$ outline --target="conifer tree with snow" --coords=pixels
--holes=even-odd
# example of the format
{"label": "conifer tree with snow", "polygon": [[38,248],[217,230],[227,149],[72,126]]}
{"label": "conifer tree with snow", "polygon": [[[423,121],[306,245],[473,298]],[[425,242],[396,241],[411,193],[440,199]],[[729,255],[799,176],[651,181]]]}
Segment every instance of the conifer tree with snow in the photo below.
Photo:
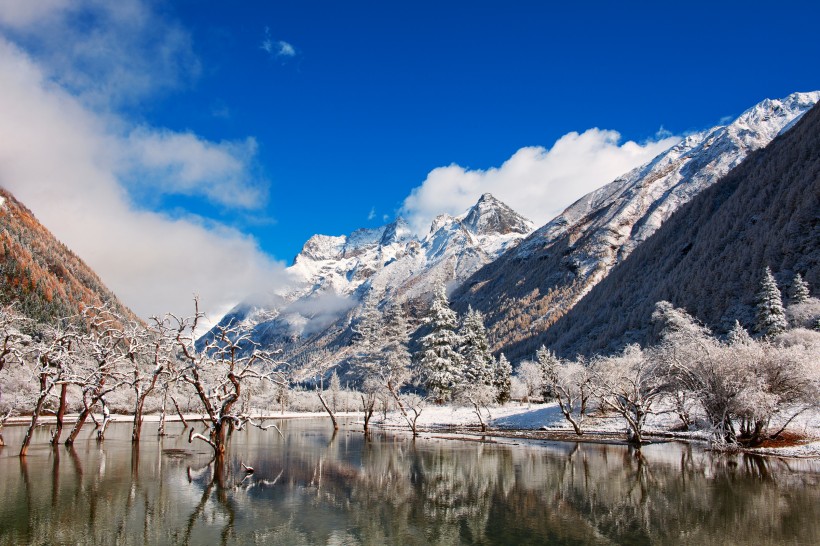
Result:
{"label": "conifer tree with snow", "polygon": [[385,310],[382,334],[383,346],[381,352],[383,359],[383,368],[382,377],[389,390],[395,394],[410,378],[410,353],[408,348],[409,338],[409,330],[404,311],[399,304],[393,303]]}
{"label": "conifer tree with snow", "polygon": [[781,293],[773,276],[769,267],[765,267],[764,273],[760,289],[757,295],[756,320],[756,330],[763,338],[770,338],[775,336],[782,332],[786,329],[787,325],[782,299]]}
{"label": "conifer tree with snow", "polygon": [[560,361],[554,352],[542,345],[536,353],[536,358],[541,377],[541,391],[542,397],[545,402],[553,398],[555,394],[552,389],[554,371],[560,363]]}
{"label": "conifer tree with snow", "polygon": [[383,329],[382,325],[383,317],[377,306],[375,298],[368,297],[365,301],[361,311],[352,329],[354,334],[355,354],[353,361],[353,367],[356,373],[363,382],[378,371],[382,364],[380,352],[383,334]]}
{"label": "conifer tree with snow", "polygon": [[419,371],[422,383],[427,390],[438,403],[442,403],[451,396],[453,388],[461,380],[462,366],[462,359],[457,350],[460,344],[457,329],[458,324],[457,315],[450,307],[445,288],[443,283],[437,283],[434,290],[434,294],[430,310],[426,322],[431,326],[431,331],[421,339],[421,353],[419,365]]}
{"label": "conifer tree with snow", "polygon": [[493,385],[496,391],[496,401],[502,405],[511,400],[511,384],[512,366],[502,352],[495,363],[495,365]]}
{"label": "conifer tree with snow", "polygon": [[494,379],[494,360],[490,351],[482,313],[469,307],[461,325],[460,334],[460,344],[459,351],[463,360],[463,371],[462,380],[466,387],[481,385],[493,385]]}
{"label": "conifer tree with snow", "polygon": [[736,320],[732,328],[727,335],[726,340],[726,344],[730,346],[747,345],[753,342],[753,340],[746,329]]}
{"label": "conifer tree with snow", "polygon": [[789,293],[791,304],[798,304],[806,302],[810,297],[810,291],[808,283],[804,281],[800,273],[797,273],[792,282]]}

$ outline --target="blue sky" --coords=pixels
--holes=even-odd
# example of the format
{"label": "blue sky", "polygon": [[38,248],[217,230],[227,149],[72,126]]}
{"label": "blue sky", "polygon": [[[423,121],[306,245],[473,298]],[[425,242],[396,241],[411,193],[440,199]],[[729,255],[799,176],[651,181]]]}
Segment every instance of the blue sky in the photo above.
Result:
{"label": "blue sky", "polygon": [[[179,130],[190,129],[211,139],[233,139],[253,135],[260,145],[258,159],[271,186],[269,205],[255,217],[263,224],[242,226],[257,235],[264,249],[283,259],[290,259],[309,235],[318,232],[338,234],[394,216],[410,189],[420,184],[431,169],[453,163],[476,170],[498,166],[522,146],[550,146],[564,134],[596,127],[620,131],[623,139],[641,141],[652,138],[661,127],[675,134],[702,129],[763,99],[817,87],[816,58],[820,49],[810,14],[801,9],[772,11],[772,3],[721,5],[687,2],[684,9],[669,9],[666,3],[574,3],[562,6],[552,2],[255,2],[202,2],[193,0],[175,3],[172,11],[190,31],[204,69],[190,91],[177,93],[145,113],[150,122]],[[260,46],[266,39],[293,45],[293,55],[266,52]]]}
{"label": "blue sky", "polygon": [[0,181],[18,195],[50,229],[98,270],[105,281],[142,315],[165,311],[158,306],[194,291],[211,301],[213,313],[220,313],[250,290],[279,282],[282,269],[313,233],[340,234],[383,223],[402,212],[420,231],[436,212],[459,213],[487,189],[542,223],[574,199],[644,161],[685,133],[710,127],[764,99],[820,88],[817,3],[597,2],[562,5],[551,2],[301,2],[189,0],[166,2],[147,0],[4,0],[0,12],[0,76],[16,83],[0,89],[0,108],[22,112],[18,121],[0,121],[0,134],[13,161],[0,167]]}

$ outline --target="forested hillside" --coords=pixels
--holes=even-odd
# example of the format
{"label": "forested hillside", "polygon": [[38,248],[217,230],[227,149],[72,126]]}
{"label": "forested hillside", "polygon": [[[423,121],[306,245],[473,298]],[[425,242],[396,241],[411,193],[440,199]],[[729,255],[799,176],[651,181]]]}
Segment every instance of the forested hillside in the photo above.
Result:
{"label": "forested hillside", "polygon": [[56,239],[34,216],[28,209],[4,189],[0,188],[0,290],[0,304],[6,305],[14,303],[18,312],[39,322],[51,322],[57,318],[78,315],[84,306],[97,306],[109,301],[119,314],[133,318],[133,314],[121,304],[89,267],[70,250]]}
{"label": "forested hillside", "polygon": [[614,351],[629,342],[645,342],[651,339],[650,318],[655,302],[665,300],[685,309],[719,333],[728,331],[736,319],[753,331],[753,307],[765,266],[770,267],[785,296],[796,273],[809,283],[814,296],[820,291],[820,108],[814,107],[793,128],[776,139],[767,147],[754,153],[716,184],[704,191],[670,217],[658,231],[617,267],[566,315],[544,334],[522,341],[506,350],[519,358],[533,353],[543,342],[564,356]]}

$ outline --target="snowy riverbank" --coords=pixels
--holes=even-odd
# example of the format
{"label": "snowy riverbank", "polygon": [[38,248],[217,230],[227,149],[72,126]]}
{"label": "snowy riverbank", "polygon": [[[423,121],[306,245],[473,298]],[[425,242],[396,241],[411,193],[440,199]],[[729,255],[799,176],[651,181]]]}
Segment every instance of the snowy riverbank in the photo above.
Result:
{"label": "snowy riverbank", "polygon": [[[616,414],[589,416],[584,422],[584,436],[576,436],[555,403],[532,403],[512,402],[505,405],[489,408],[489,414],[483,413],[490,429],[484,436],[519,439],[598,442],[624,442],[627,427],[625,421]],[[430,405],[423,408],[417,423],[422,435],[443,434],[455,438],[480,436],[478,418],[472,408],[452,405]],[[790,424],[788,430],[799,439],[784,446],[749,449],[748,452],[781,457],[820,458],[820,416],[816,410],[803,413]],[[650,441],[678,440],[708,443],[709,435],[704,429],[686,432],[668,432],[674,428],[676,417],[672,414],[653,415],[645,430]],[[370,423],[374,430],[406,431],[408,427],[405,420],[398,411],[389,411],[385,418],[381,412],[375,413]],[[274,412],[257,412],[257,419],[287,419],[328,418],[326,412]],[[338,418],[359,427],[363,415],[360,411],[336,412]],[[6,425],[28,425],[30,417],[18,416],[8,419]],[[127,415],[111,415],[111,422],[132,422],[134,417]],[[42,425],[53,425],[57,419],[53,416],[42,416],[38,422]],[[160,422],[160,415],[145,415],[144,425]],[[185,419],[192,422],[204,420],[202,414],[184,414]],[[166,422],[180,422],[179,415],[166,415]],[[65,415],[65,421],[68,425],[76,420],[76,414]]]}

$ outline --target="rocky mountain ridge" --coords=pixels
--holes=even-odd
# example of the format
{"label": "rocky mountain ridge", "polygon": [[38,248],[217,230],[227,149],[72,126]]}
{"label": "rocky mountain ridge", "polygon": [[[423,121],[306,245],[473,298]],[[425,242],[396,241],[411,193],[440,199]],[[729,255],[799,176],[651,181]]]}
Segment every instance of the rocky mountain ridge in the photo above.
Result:
{"label": "rocky mountain ridge", "polygon": [[453,293],[453,306],[463,311],[469,304],[485,313],[493,350],[497,351],[531,337],[536,337],[546,331],[578,302],[618,264],[655,232],[672,213],[737,166],[753,151],[763,148],[775,137],[788,129],[820,99],[820,92],[795,93],[781,100],[766,99],[743,113],[728,125],[715,127],[689,136],[645,165],[637,168],[578,200],[557,217],[530,235],[518,245],[478,271]]}
{"label": "rocky mountain ridge", "polygon": [[423,238],[415,237],[402,217],[382,227],[358,230],[347,236],[314,235],[305,244],[288,269],[293,282],[289,290],[244,302],[231,311],[222,321],[240,321],[253,330],[253,340],[266,346],[286,347],[290,354],[341,344],[349,326],[366,298],[374,298],[383,306],[389,301],[398,301],[406,305],[409,311],[423,309],[435,283],[439,281],[457,284],[513,246],[534,229],[534,225],[490,194],[484,194],[473,207],[458,216],[440,215],[432,223],[429,231]]}

